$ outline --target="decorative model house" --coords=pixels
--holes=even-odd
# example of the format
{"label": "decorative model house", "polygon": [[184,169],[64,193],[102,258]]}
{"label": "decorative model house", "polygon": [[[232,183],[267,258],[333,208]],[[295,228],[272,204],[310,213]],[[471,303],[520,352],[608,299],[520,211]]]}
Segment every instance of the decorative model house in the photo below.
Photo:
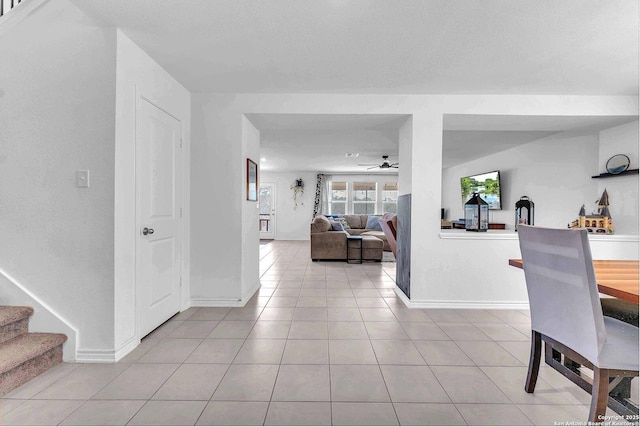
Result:
{"label": "decorative model house", "polygon": [[613,225],[611,215],[608,208],[609,204],[606,188],[598,202],[598,212],[586,216],[584,204],[581,208],[577,220],[574,220],[569,226],[569,228],[586,228],[588,232],[600,234],[613,234]]}

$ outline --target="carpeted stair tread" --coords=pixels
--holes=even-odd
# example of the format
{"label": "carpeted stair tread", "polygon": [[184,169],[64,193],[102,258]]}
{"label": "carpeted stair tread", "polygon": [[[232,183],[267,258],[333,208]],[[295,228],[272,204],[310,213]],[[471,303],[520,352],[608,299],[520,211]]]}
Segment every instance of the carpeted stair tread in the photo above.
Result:
{"label": "carpeted stair tread", "polygon": [[20,306],[0,306],[0,328],[4,326],[17,321],[24,318],[27,318],[33,314],[34,310],[32,307]]}
{"label": "carpeted stair tread", "polygon": [[38,356],[64,343],[67,339],[66,335],[62,334],[44,333],[27,333],[0,344],[0,373],[6,372],[20,365],[25,362]]}

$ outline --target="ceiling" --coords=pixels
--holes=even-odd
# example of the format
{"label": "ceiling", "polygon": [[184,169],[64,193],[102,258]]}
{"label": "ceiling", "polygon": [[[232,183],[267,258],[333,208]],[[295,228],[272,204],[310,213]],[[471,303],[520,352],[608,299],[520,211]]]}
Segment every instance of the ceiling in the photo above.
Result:
{"label": "ceiling", "polygon": [[[268,171],[294,170],[299,171],[319,171],[337,173],[371,172],[359,164],[381,164],[383,155],[390,155],[389,160],[394,163],[398,161],[398,130],[410,116],[389,114],[372,114],[368,115],[356,114],[247,114],[248,119],[261,131],[261,170]],[[397,173],[397,169],[375,170],[376,173]],[[347,153],[357,153],[358,157],[346,157]]]}
{"label": "ceiling", "polygon": [[638,116],[528,116],[524,115],[516,116],[494,115],[445,115],[443,123],[443,169],[532,142],[560,132],[567,132],[596,133],[602,130],[638,120]]}
{"label": "ceiling", "polygon": [[547,0],[525,1],[501,0],[214,0],[70,0],[86,13],[105,24],[118,27],[188,89],[192,92],[261,93],[391,93],[432,94],[440,93],[637,95],[638,88],[638,0]]}
{"label": "ceiling", "polygon": [[[388,155],[391,162],[398,162],[398,131],[407,119],[407,115],[319,115],[297,114],[248,114],[248,118],[261,132],[261,169],[267,171],[319,171],[337,173],[394,173],[398,170],[369,170],[359,164],[381,164],[381,155]],[[560,132],[595,132],[637,120],[637,116],[515,116],[493,115],[445,115],[443,123],[443,144],[442,167],[447,168],[541,139]],[[345,157],[345,153],[359,153],[358,157]]]}
{"label": "ceiling", "polygon": [[[496,94],[611,95],[638,95],[639,31],[639,6],[637,0],[546,0],[526,1],[500,0],[200,0],[70,0],[80,9],[106,26],[117,26],[191,92],[246,93]],[[254,115],[250,119],[262,132],[263,169],[343,171],[366,171],[357,163],[379,163],[384,153],[397,162],[398,150],[397,132],[406,117],[383,115]],[[447,167],[539,139],[557,132],[591,127],[594,131],[610,125],[595,118],[578,119],[488,116],[452,116],[444,119],[443,167]],[[359,158],[344,158],[345,152],[360,152]]]}

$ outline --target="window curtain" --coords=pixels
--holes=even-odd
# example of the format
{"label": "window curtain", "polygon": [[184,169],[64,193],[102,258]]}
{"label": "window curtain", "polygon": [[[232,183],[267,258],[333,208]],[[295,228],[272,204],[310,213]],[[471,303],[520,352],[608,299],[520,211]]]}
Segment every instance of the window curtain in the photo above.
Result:
{"label": "window curtain", "polygon": [[327,188],[326,183],[331,180],[331,176],[326,174],[318,173],[317,178],[315,198],[313,216],[314,219],[318,214],[326,213],[328,204],[328,199]]}

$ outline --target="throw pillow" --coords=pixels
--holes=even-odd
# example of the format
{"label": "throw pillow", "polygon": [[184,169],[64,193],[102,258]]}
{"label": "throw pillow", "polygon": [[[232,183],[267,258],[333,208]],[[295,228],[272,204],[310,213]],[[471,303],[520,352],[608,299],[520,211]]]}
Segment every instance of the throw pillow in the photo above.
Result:
{"label": "throw pillow", "polygon": [[332,231],[344,231],[344,227],[343,226],[340,222],[336,221],[330,221],[332,227]]}
{"label": "throw pillow", "polygon": [[365,228],[367,229],[374,230],[382,231],[382,228],[379,222],[380,217],[374,216],[368,216],[367,223]]}
{"label": "throw pillow", "polygon": [[314,218],[313,223],[312,223],[315,228],[315,232],[323,232],[331,230],[331,226],[330,222],[326,217],[322,216],[318,216]]}
{"label": "throw pillow", "polygon": [[343,230],[347,231],[345,230],[351,229],[351,227],[346,219],[342,217],[338,217],[337,219],[336,217],[336,222],[338,222],[343,226]]}

